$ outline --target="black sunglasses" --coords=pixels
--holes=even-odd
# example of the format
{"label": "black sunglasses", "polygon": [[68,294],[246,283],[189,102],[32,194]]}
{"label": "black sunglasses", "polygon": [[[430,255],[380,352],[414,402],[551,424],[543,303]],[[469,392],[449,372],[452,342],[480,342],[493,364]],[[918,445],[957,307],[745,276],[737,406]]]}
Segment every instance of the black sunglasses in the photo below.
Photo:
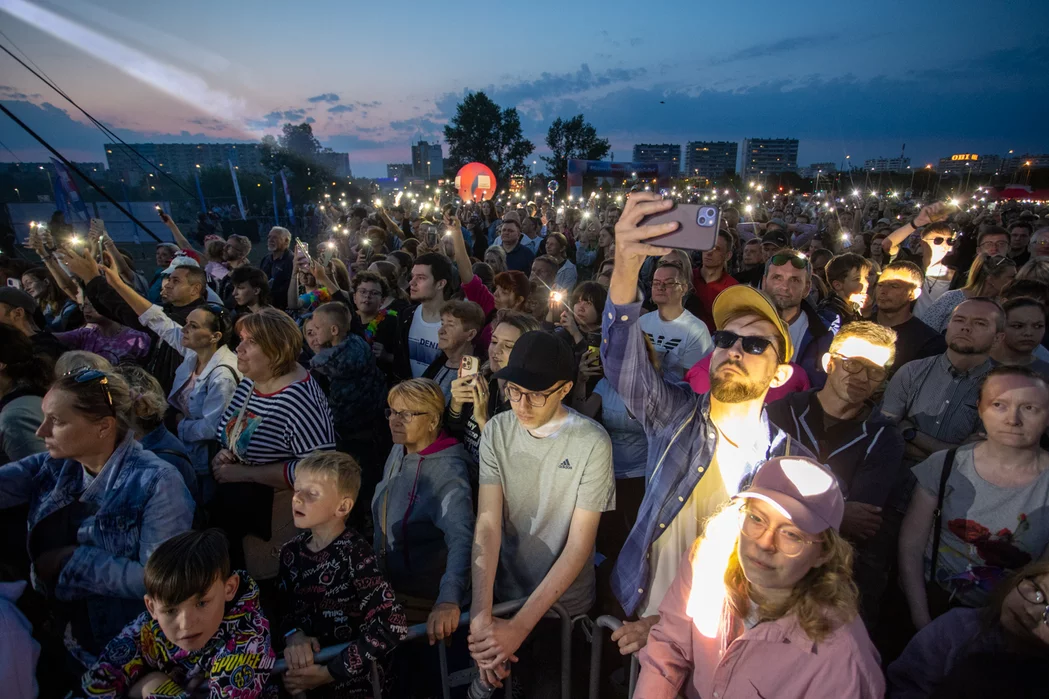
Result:
{"label": "black sunglasses", "polygon": [[781,266],[788,263],[792,264],[797,269],[808,269],[810,265],[810,261],[807,257],[794,253],[787,252],[774,255],[770,258],[770,266]]}
{"label": "black sunglasses", "polygon": [[82,367],[66,375],[71,377],[79,384],[86,383],[97,380],[105,396],[110,409],[115,417],[116,413],[111,393],[108,384],[108,378],[103,372],[87,367]]}
{"label": "black sunglasses", "polygon": [[936,236],[930,239],[923,239],[924,242],[930,242],[935,245],[939,246],[945,243],[949,245],[953,245],[954,241],[953,237]]}
{"label": "black sunglasses", "polygon": [[738,341],[742,341],[742,347],[745,352],[754,355],[762,355],[774,342],[768,338],[757,336],[742,336],[730,331],[724,330],[718,330],[713,334],[712,339],[715,346],[721,349],[729,349]]}

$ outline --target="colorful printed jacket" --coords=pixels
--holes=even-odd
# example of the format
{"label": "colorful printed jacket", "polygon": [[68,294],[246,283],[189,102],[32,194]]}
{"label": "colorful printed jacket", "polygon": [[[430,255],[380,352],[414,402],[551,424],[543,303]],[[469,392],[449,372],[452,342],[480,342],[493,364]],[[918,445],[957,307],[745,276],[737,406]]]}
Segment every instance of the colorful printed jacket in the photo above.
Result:
{"label": "colorful printed jacket", "polygon": [[162,672],[172,679],[152,693],[149,697],[186,699],[204,696],[214,699],[252,699],[263,695],[275,658],[271,645],[269,624],[261,609],[258,585],[244,572],[240,570],[240,584],[237,596],[228,605],[217,634],[200,651],[188,652],[178,647],[166,638],[158,623],[145,611],[108,644],[97,662],[83,677],[81,697],[116,699],[127,697],[131,688],[139,679],[152,672]]}
{"label": "colorful printed jacket", "polygon": [[326,665],[335,681],[310,691],[310,698],[362,699],[373,695],[369,672],[373,663],[378,663],[384,696],[391,690],[387,656],[407,634],[407,621],[390,585],[379,570],[374,552],[365,540],[352,529],[348,528],[320,552],[311,551],[307,546],[312,534],[306,530],[284,545],[281,551],[278,583],[279,629],[283,634],[297,628],[308,636],[317,638],[323,647],[345,644],[345,648]]}

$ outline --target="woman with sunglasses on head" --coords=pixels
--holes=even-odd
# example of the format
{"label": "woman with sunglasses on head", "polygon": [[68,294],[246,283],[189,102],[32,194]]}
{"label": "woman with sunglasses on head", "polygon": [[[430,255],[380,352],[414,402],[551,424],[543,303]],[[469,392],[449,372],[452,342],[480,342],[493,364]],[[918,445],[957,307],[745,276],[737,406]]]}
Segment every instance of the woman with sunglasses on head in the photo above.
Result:
{"label": "woman with sunglasses on head", "polygon": [[186,446],[198,483],[192,491],[208,503],[215,488],[210,472],[210,455],[214,450],[215,438],[222,416],[240,381],[236,355],[227,345],[232,334],[232,320],[229,311],[219,304],[207,303],[189,312],[184,325],[180,325],[158,306],[139,294],[117,274],[107,274],[110,285],[138,317],[140,323],[182,356],[183,360],[176,370],[168,402],[177,412],[175,434]]}
{"label": "woman with sunglasses on head", "polygon": [[671,699],[681,694],[688,699],[746,696],[788,699],[816,696],[882,699],[885,686],[878,655],[857,612],[857,591],[851,579],[852,549],[839,533],[845,502],[834,475],[813,460],[799,457],[776,457],[763,464],[751,485],[706,521],[703,535],[695,542],[659,608],[660,616],[640,654],[641,669],[635,697]]}
{"label": "woman with sunglasses on head", "polygon": [[[983,693],[971,693],[970,696],[992,696],[1013,697],[1044,696],[1046,671],[1049,661],[1049,561],[1041,560],[1027,564],[998,586],[989,605],[978,609],[960,608],[952,609],[921,630],[909,643],[901,656],[888,667],[889,699],[922,699],[933,696],[957,697],[958,693],[935,695],[968,674],[966,666],[991,661],[994,668],[992,685]],[[1036,694],[1021,693],[1014,674],[1001,671],[1018,660],[1022,667],[1028,661],[1041,666],[1041,681]]]}
{"label": "woman with sunglasses on head", "polygon": [[411,379],[399,383],[390,390],[386,412],[394,445],[386,462],[382,480],[376,488],[371,505],[374,522],[374,548],[384,572],[394,589],[411,623],[426,622],[431,643],[449,636],[457,628],[461,609],[469,600],[471,550],[473,543],[473,502],[467,472],[467,455],[462,445],[441,428],[446,401],[439,385],[430,379]]}
{"label": "woman with sunglasses on head", "polygon": [[35,587],[51,601],[60,635],[65,629],[75,647],[66,646],[82,664],[86,658],[80,651],[95,655],[142,609],[144,565],[155,548],[169,538],[192,527],[194,502],[178,470],[137,443],[131,425],[132,402],[127,383],[118,375],[87,369],[56,380],[42,401],[43,421],[36,434],[44,441],[46,451],[0,467],[0,508],[28,503],[28,550],[33,563]]}
{"label": "woman with sunglasses on head", "polygon": [[953,311],[960,303],[968,299],[982,297],[996,298],[1004,288],[1016,275],[1016,266],[1013,260],[1005,256],[989,257],[980,253],[974,260],[969,270],[966,285],[962,288],[945,292],[932,304],[915,315],[924,323],[938,332],[944,332]]}

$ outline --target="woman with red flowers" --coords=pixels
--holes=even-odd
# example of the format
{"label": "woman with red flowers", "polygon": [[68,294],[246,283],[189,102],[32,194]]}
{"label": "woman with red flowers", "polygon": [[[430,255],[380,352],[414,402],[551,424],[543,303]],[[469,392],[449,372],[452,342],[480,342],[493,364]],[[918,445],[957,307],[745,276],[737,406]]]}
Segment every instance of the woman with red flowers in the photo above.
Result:
{"label": "woman with red flowers", "polygon": [[985,376],[977,406],[987,439],[938,453],[913,468],[917,481],[901,531],[899,543],[900,578],[914,624],[919,630],[953,606],[980,607],[987,605],[990,591],[1012,572],[1049,554],[1049,453],[1040,447],[1040,440],[1049,425],[1049,387],[1043,377],[1022,366],[998,366]]}

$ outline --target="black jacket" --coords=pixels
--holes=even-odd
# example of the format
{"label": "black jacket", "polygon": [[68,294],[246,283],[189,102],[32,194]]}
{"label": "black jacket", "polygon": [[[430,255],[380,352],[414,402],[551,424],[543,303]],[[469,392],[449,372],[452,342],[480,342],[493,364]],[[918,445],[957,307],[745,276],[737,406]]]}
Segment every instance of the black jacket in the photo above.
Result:
{"label": "black jacket", "polygon": [[903,466],[904,441],[897,427],[870,404],[864,421],[846,420],[837,422],[827,429],[824,412],[817,396],[818,390],[810,390],[791,394],[766,406],[769,420],[811,451],[837,475],[843,492],[847,500],[884,507],[893,487],[906,470]]}

